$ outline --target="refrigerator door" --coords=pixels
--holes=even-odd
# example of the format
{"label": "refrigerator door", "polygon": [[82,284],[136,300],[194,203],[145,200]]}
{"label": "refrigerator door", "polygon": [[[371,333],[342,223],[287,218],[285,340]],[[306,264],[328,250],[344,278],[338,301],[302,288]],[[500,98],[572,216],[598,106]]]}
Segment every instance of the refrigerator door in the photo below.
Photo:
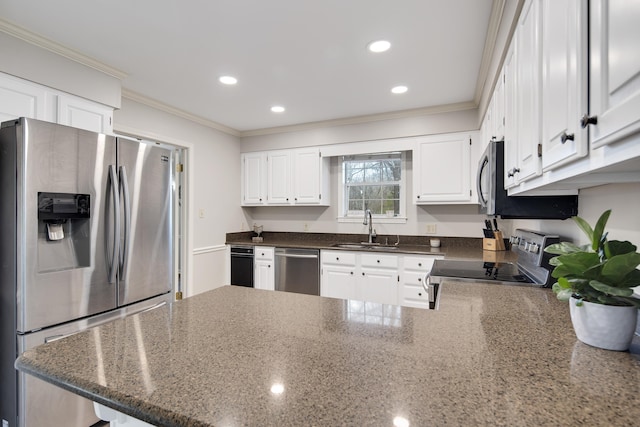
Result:
{"label": "refrigerator door", "polygon": [[120,248],[118,294],[118,305],[124,305],[169,292],[172,288],[173,271],[172,250],[172,185],[171,160],[172,152],[155,144],[124,138],[118,138],[118,172],[120,180],[121,240]]}
{"label": "refrigerator door", "polygon": [[[16,124],[17,162],[17,204],[16,208],[17,248],[17,331],[26,332],[113,309],[116,305],[116,285],[108,283],[105,243],[105,201],[109,164],[115,164],[115,138],[86,131],[29,119],[22,119]],[[55,233],[47,233],[48,220],[39,219],[38,193],[42,192],[89,195],[89,218],[64,220]]]}

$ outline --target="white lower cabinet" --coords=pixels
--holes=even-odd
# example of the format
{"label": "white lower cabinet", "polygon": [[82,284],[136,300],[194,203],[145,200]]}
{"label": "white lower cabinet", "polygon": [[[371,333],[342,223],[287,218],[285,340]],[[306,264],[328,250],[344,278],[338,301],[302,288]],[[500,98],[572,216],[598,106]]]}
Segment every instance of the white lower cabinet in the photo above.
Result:
{"label": "white lower cabinet", "polygon": [[357,279],[361,282],[358,287],[361,293],[359,299],[366,301],[384,304],[398,304],[398,292],[397,292],[399,280],[398,256],[378,253],[374,254],[365,254],[360,254],[360,272]]}
{"label": "white lower cabinet", "polygon": [[427,275],[430,271],[436,259],[443,259],[443,256],[410,256],[408,255],[403,257],[403,270],[400,276],[399,299],[398,304],[404,306],[429,309],[429,305],[428,296],[423,286],[425,280]]}
{"label": "white lower cabinet", "polygon": [[356,253],[341,251],[323,251],[321,253],[321,287],[320,292],[321,296],[345,299],[359,299],[360,291],[359,293],[356,271],[360,269],[357,268]]}
{"label": "white lower cabinet", "polygon": [[433,265],[434,260],[443,257],[431,255],[409,255],[391,254],[384,252],[377,253],[337,251],[326,250],[321,252],[322,273],[321,278],[321,296],[411,307],[428,308],[428,298],[422,286],[422,282]]}
{"label": "white lower cabinet", "polygon": [[254,246],[254,288],[258,289],[275,290],[275,280],[274,255],[275,247],[258,246]]}

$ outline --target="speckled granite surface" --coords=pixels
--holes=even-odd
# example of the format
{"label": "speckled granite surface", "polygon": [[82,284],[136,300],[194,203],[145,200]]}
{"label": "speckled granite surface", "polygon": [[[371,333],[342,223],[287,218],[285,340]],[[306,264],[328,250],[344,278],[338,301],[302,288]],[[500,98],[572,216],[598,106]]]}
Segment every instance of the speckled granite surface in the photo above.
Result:
{"label": "speckled granite surface", "polygon": [[[425,310],[228,286],[174,303],[166,307],[113,322],[29,351],[18,360],[19,368],[134,417],[161,426],[373,425],[392,426],[395,416],[408,420],[411,426],[472,425],[542,426],[575,425],[630,426],[640,421],[640,362],[633,353],[598,350],[577,341],[570,325],[568,309],[549,289],[460,282],[443,282],[439,310]],[[272,387],[279,384],[283,393],[272,393]]]}
{"label": "speckled granite surface", "polygon": [[383,251],[387,250],[392,253],[442,255],[447,259],[475,260],[480,259],[502,262],[506,261],[515,262],[518,256],[510,251],[482,251],[482,239],[474,238],[436,237],[441,240],[441,247],[429,247],[429,239],[435,237],[415,236],[400,236],[400,245],[394,246],[398,236],[394,235],[379,235],[377,241],[387,248],[367,249],[343,249],[333,246],[340,243],[356,243],[367,241],[367,235],[352,234],[273,232],[263,232],[264,239],[263,243],[252,243],[251,238],[251,232],[241,232],[237,233],[226,233],[226,244],[271,246],[278,247],[306,248],[357,251]]}

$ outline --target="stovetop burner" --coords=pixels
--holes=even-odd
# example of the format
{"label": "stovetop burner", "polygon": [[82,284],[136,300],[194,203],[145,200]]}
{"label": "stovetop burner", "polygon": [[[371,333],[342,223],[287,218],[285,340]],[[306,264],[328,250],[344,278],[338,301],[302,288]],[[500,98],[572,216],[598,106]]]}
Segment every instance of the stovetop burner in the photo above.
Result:
{"label": "stovetop burner", "polygon": [[519,284],[537,286],[550,286],[551,280],[550,273],[551,267],[548,262],[552,255],[544,253],[544,248],[551,244],[559,242],[560,238],[556,235],[551,235],[529,230],[517,229],[513,236],[509,239],[511,244],[511,251],[517,253],[517,263],[455,260],[436,260],[429,275],[431,283],[439,283],[444,279],[450,278],[459,280],[476,281],[509,284]]}

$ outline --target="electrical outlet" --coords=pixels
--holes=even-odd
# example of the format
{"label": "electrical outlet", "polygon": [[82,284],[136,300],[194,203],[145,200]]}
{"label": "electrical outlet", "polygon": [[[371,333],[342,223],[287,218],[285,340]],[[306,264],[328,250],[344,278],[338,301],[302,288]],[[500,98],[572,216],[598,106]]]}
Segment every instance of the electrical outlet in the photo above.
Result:
{"label": "electrical outlet", "polygon": [[436,234],[437,232],[437,225],[435,224],[426,224],[426,234]]}
{"label": "electrical outlet", "polygon": [[199,210],[199,218],[204,218],[205,216],[205,209],[201,208]]}

